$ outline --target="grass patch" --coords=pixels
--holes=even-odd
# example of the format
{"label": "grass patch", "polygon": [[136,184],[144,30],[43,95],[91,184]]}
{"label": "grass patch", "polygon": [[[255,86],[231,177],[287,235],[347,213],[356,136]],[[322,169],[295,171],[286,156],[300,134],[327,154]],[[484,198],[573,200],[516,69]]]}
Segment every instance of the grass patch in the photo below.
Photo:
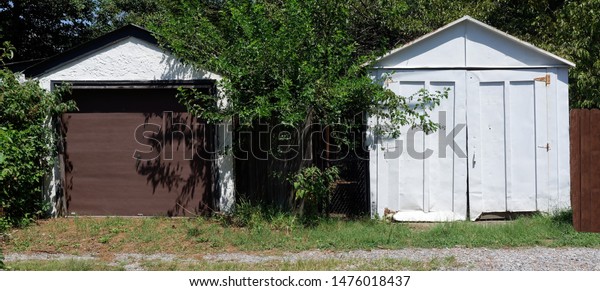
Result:
{"label": "grass patch", "polygon": [[76,260],[73,259],[69,260],[35,260],[11,262],[8,266],[9,270],[22,271],[120,271],[125,269],[119,266],[112,266],[104,262],[93,260]]}
{"label": "grass patch", "polygon": [[540,215],[519,218],[513,221],[494,223],[470,222],[455,222],[428,224],[389,223],[371,219],[346,220],[333,218],[320,220],[315,226],[306,227],[293,216],[275,213],[267,217],[254,211],[240,223],[224,217],[211,219],[197,218],[95,218],[81,217],[44,220],[24,228],[17,228],[9,231],[9,239],[5,239],[0,247],[6,252],[41,252],[74,254],[97,253],[101,256],[110,256],[115,253],[166,253],[190,256],[221,252],[264,252],[275,253],[292,252],[315,249],[342,251],[360,249],[392,249],[407,248],[486,247],[493,248],[539,246],[558,247],[600,247],[600,233],[578,233],[573,229],[568,214],[560,213],[554,216]]}
{"label": "grass patch", "polygon": [[256,263],[210,262],[206,261],[190,262],[185,262],[145,261],[140,264],[145,270],[160,271],[173,271],[177,270],[182,271],[341,271],[353,270],[370,271],[396,271],[400,270],[423,271],[451,269],[456,269],[460,266],[452,256],[440,259],[435,259],[423,262],[389,258],[373,260],[345,260],[331,259],[321,260],[281,261],[272,261]]}
{"label": "grass patch", "polygon": [[[348,270],[395,271],[401,270],[422,271],[454,269],[461,267],[452,256],[423,262],[388,258],[372,260],[361,260],[357,259],[347,260],[332,259],[320,260],[280,261],[272,261],[256,263],[212,262],[203,260],[193,261],[169,261],[153,260],[140,262],[140,267],[149,271],[325,271]],[[125,270],[124,266],[111,264],[98,260],[72,260],[35,260],[11,262],[7,269],[18,271],[121,271]]]}

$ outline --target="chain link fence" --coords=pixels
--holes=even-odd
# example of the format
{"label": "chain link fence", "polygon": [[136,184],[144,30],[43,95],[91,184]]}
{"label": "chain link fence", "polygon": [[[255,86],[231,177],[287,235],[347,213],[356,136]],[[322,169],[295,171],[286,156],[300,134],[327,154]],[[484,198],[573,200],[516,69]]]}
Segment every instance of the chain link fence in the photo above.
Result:
{"label": "chain link fence", "polygon": [[353,156],[336,162],[331,162],[331,166],[336,166],[340,168],[340,176],[341,180],[338,184],[331,198],[328,210],[329,214],[340,215],[344,215],[347,217],[353,217],[369,215],[369,188],[368,179],[369,175],[368,170],[369,164],[368,160]]}

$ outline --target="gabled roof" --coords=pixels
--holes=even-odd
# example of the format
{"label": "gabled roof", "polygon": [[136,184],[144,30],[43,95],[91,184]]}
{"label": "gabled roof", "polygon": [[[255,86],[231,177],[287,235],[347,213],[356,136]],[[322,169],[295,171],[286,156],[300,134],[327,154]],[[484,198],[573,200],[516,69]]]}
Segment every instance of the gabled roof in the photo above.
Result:
{"label": "gabled roof", "polygon": [[159,45],[156,39],[151,32],[137,25],[129,24],[73,48],[58,54],[27,68],[23,72],[26,77],[35,77],[50,71],[54,68],[85,55],[89,53],[118,42],[129,37],[134,37],[155,45]]}
{"label": "gabled roof", "polygon": [[390,52],[370,63],[375,68],[454,68],[483,67],[487,68],[520,67],[575,67],[574,63],[548,52],[488,25],[469,16],[465,16],[446,25],[405,45]]}

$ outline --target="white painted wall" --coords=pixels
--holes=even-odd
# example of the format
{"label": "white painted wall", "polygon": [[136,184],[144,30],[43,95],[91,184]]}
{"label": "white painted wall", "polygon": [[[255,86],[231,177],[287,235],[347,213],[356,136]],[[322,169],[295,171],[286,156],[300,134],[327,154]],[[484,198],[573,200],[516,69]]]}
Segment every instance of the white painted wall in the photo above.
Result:
{"label": "white painted wall", "polygon": [[[220,75],[196,69],[188,65],[183,64],[169,53],[150,43],[133,37],[129,37],[80,57],[53,69],[37,78],[44,89],[51,90],[51,82],[56,81],[138,81],[161,80],[191,80],[204,79],[221,80]],[[227,154],[225,149],[232,146],[232,134],[230,124],[227,120],[219,129],[217,135],[217,144],[220,152],[216,164],[218,168],[218,178],[220,193],[220,207],[222,211],[228,211],[232,209],[235,200],[234,193],[233,160],[231,154]],[[54,201],[60,177],[60,169],[57,165],[47,182],[46,191],[50,201]],[[57,215],[56,205],[52,204],[51,215]],[[224,106],[224,102],[219,103]]]}

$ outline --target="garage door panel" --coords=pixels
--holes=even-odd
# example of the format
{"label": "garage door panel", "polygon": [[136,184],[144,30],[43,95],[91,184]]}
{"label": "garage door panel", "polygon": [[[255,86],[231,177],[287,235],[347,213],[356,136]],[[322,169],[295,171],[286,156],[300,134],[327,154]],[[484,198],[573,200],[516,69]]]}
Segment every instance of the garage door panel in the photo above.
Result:
{"label": "garage door panel", "polygon": [[150,113],[68,113],[62,116],[66,134],[65,143],[66,181],[68,208],[70,214],[85,215],[186,215],[199,212],[211,204],[210,197],[210,160],[202,159],[210,156],[206,151],[204,142],[209,136],[205,131],[205,124],[184,113],[166,113],[162,114]]}

